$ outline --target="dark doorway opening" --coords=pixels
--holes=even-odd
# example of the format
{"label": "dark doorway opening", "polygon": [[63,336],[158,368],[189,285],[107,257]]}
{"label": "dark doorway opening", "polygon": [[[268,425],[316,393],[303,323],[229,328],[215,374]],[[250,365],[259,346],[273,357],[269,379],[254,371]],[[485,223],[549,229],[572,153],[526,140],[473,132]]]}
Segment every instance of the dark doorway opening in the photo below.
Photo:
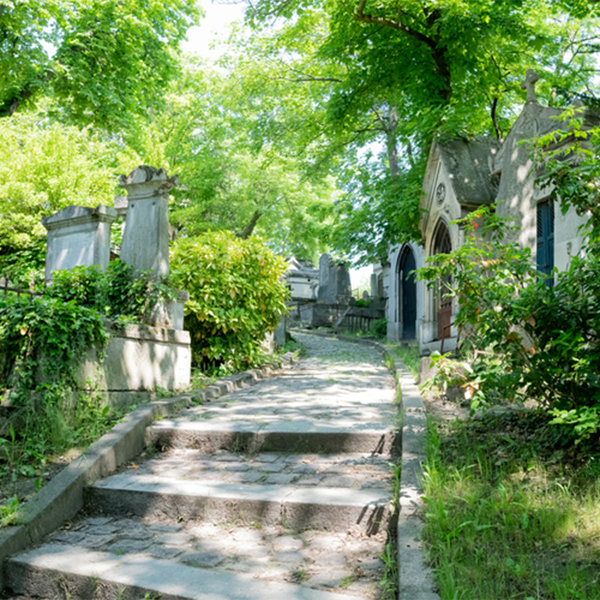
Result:
{"label": "dark doorway opening", "polygon": [[416,338],[417,300],[417,291],[414,271],[416,268],[416,263],[413,251],[408,246],[404,250],[399,263],[400,295],[400,310],[402,327],[401,334],[402,339],[410,340]]}
{"label": "dark doorway opening", "polygon": [[[450,275],[448,275],[439,282],[439,287],[437,295],[438,311],[438,339],[442,339],[449,338],[451,334],[452,299],[444,297],[447,293],[450,282]],[[450,235],[448,229],[441,220],[438,225],[434,241],[434,254],[449,254],[452,250],[452,245]]]}

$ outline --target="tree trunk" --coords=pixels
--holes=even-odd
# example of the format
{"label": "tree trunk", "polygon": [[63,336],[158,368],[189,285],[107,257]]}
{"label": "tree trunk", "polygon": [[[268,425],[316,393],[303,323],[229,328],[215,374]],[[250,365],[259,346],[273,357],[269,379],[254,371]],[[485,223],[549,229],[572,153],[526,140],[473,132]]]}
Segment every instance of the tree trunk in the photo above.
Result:
{"label": "tree trunk", "polygon": [[390,172],[393,177],[398,176],[400,172],[398,162],[398,157],[396,133],[398,121],[396,105],[389,107],[387,127],[385,129],[388,160]]}
{"label": "tree trunk", "polygon": [[240,234],[237,236],[242,239],[248,239],[252,234],[257,222],[262,215],[257,209],[252,217],[250,222],[248,224]]}

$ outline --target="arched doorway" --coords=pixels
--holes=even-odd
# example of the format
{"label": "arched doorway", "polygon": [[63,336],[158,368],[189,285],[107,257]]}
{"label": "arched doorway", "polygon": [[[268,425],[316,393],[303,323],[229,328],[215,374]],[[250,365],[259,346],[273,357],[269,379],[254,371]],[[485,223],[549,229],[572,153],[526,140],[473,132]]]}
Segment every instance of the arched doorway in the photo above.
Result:
{"label": "arched doorway", "polygon": [[416,265],[415,257],[411,248],[406,246],[401,256],[399,263],[399,310],[401,317],[401,339],[416,339],[417,302],[417,290],[414,272]]}
{"label": "arched doorway", "polygon": [[[450,338],[451,333],[452,299],[444,297],[447,291],[447,284],[451,283],[449,275],[441,281],[437,293],[438,339]],[[452,250],[452,245],[450,235],[448,229],[441,219],[436,229],[436,233],[434,238],[433,251],[433,255],[442,254],[449,254]]]}

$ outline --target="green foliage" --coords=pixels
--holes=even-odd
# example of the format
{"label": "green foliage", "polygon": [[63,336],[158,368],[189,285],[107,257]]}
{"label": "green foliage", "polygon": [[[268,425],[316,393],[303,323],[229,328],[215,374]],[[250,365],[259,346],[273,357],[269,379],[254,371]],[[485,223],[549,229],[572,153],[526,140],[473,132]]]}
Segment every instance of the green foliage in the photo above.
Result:
{"label": "green foliage", "polygon": [[460,598],[463,590],[469,589],[469,597],[483,600],[537,598],[596,598],[598,590],[597,549],[595,541],[599,533],[599,501],[600,497],[598,444],[595,440],[583,447],[567,443],[542,411],[511,411],[499,417],[487,416],[480,420],[429,422],[427,457],[424,467],[424,541],[442,599]]}
{"label": "green foliage", "polygon": [[0,437],[0,479],[7,474],[32,476],[48,454],[94,441],[114,423],[119,414],[103,404],[103,398],[92,393],[81,393],[76,390],[81,385],[77,371],[89,348],[95,348],[101,358],[109,338],[106,319],[110,318],[117,325],[130,321],[143,320],[158,300],[173,297],[176,293],[163,282],[155,281],[146,273],[135,274],[131,267],[117,260],[104,271],[96,267],[77,267],[70,271],[54,272],[54,283],[39,297],[18,297],[13,293],[0,298],[0,389],[10,390],[10,404],[19,409],[12,418],[15,426],[10,428],[11,440]]}
{"label": "green foliage", "polygon": [[55,115],[84,125],[93,123],[110,130],[122,128],[135,115],[144,115],[150,107],[160,106],[162,91],[177,71],[175,54],[189,27],[198,21],[199,11],[193,0],[149,0],[142,5],[132,0],[98,2],[90,0],[47,0],[42,5],[36,0],[19,0],[0,4],[0,115],[11,115],[21,106],[31,102],[44,94],[53,96]]}
{"label": "green foliage", "polygon": [[412,343],[406,344],[406,342],[400,343],[387,342],[386,345],[393,354],[401,359],[413,377],[417,380],[420,368],[421,360],[418,343]]}
{"label": "green foliage", "polygon": [[143,322],[158,301],[165,299],[174,299],[177,293],[166,281],[153,279],[151,272],[136,273],[131,266],[118,259],[110,262],[105,271],[95,266],[87,267],[80,266],[72,269],[55,272],[52,286],[48,287],[45,292],[46,297],[59,299],[65,302],[74,302],[79,305],[87,307],[110,319],[122,318]]}
{"label": "green foliage", "polygon": [[369,300],[359,299],[358,301],[357,299],[354,305],[354,306],[359,307],[366,307],[370,306],[371,302],[371,300]]}
{"label": "green foliage", "polygon": [[271,252],[259,238],[254,237],[244,240],[226,232],[217,232],[179,240],[173,247],[171,261],[171,274],[175,284],[190,293],[190,299],[186,304],[185,328],[191,333],[193,359],[196,364],[211,370],[219,367],[238,370],[257,363],[261,356],[261,344],[267,332],[273,332],[286,309],[287,290],[281,279],[286,269],[285,261]]}
{"label": "green foliage", "polygon": [[385,566],[384,575],[380,583],[382,590],[382,600],[393,600],[397,598],[398,594],[398,574],[399,568],[397,556],[397,543],[396,539],[389,539],[386,544],[384,553],[380,554]]}
{"label": "green foliage", "polygon": [[29,404],[31,390],[38,388],[42,395],[42,402],[52,404],[60,398],[65,390],[74,387],[76,369],[82,356],[89,347],[98,346],[101,350],[109,339],[99,313],[94,309],[79,305],[73,301],[65,302],[58,298],[19,298],[8,296],[0,300],[0,353],[2,357],[0,380],[2,387],[14,389],[11,398],[14,405],[25,406]]}
{"label": "green foliage", "polygon": [[[314,107],[301,131],[313,166],[326,166],[334,172],[347,193],[338,204],[339,217],[332,240],[334,246],[364,263],[384,256],[389,245],[418,239],[420,185],[434,132],[452,136],[489,135],[505,138],[526,97],[520,86],[527,68],[533,67],[543,73],[537,88],[540,101],[554,106],[571,102],[574,95],[589,94],[598,48],[598,18],[584,0],[576,4],[554,0],[508,1],[453,0],[441,2],[418,0],[399,4],[396,0],[332,2],[312,0],[260,0],[251,5],[247,15],[262,43],[262,59],[278,66],[278,78],[295,82],[298,89],[312,91]],[[277,25],[268,30],[272,18]]]}
{"label": "green foliage", "polygon": [[4,504],[0,504],[0,527],[4,527],[17,524],[20,511],[20,504],[18,499],[15,495],[14,497],[7,499]]}
{"label": "green foliage", "polygon": [[363,160],[346,171],[340,181],[345,184],[346,194],[336,203],[340,216],[332,232],[332,242],[335,246],[343,249],[360,264],[367,264],[376,260],[385,260],[390,246],[401,240],[406,241],[420,240],[418,225],[421,216],[420,203],[422,192],[422,180],[424,172],[424,163],[416,164],[411,168],[400,166],[398,174],[392,175],[380,166],[372,158]]}
{"label": "green foliage", "polygon": [[301,127],[300,121],[311,112],[311,99],[290,84],[275,80],[276,74],[263,65],[264,72],[258,72],[258,66],[241,56],[228,62],[229,69],[214,70],[196,61],[187,61],[182,78],[174,83],[166,96],[167,110],[154,115],[151,125],[130,135],[129,140],[147,164],[159,164],[177,173],[184,185],[174,192],[170,208],[170,220],[184,235],[195,236],[210,230],[230,230],[240,234],[259,234],[275,252],[314,260],[327,249],[330,230],[334,222],[334,200],[338,193],[334,180],[326,173],[307,177],[299,149],[294,143],[292,132]]}
{"label": "green foliage", "polygon": [[[482,209],[463,220],[466,233],[464,245],[451,253],[430,258],[428,265],[419,271],[418,277],[436,286],[440,280],[445,282],[447,296],[453,298],[460,308],[455,321],[461,340],[460,352],[467,360],[452,360],[448,356],[432,358],[441,368],[437,379],[445,379],[446,383],[462,385],[474,409],[500,401],[521,402],[534,398],[556,417],[554,423],[571,425],[573,434],[579,439],[588,437],[600,428],[597,408],[600,404],[600,257],[591,251],[587,257],[573,257],[566,271],[554,274],[554,285],[550,287],[544,277],[535,271],[530,251],[503,242],[504,228],[502,222],[487,209]],[[474,234],[479,226],[483,237]]]}
{"label": "green foliage", "polygon": [[371,327],[370,333],[378,339],[385,339],[387,336],[387,330],[388,320],[385,318],[379,319],[374,321]]}
{"label": "green foliage", "polygon": [[115,186],[115,174],[132,166],[136,158],[115,143],[103,141],[89,129],[82,130],[50,122],[44,113],[16,115],[8,119],[0,119],[0,241],[0,274],[7,273],[13,278],[23,277],[28,280],[43,269],[45,257],[45,241],[46,231],[41,222],[42,216],[48,216],[70,205],[91,206],[105,205],[112,206]]}

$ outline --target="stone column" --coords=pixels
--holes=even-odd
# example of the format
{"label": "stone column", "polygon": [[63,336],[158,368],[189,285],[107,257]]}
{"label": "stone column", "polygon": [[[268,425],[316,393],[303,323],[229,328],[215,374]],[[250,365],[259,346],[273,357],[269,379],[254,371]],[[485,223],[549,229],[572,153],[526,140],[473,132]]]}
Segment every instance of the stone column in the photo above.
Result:
{"label": "stone column", "polygon": [[169,273],[169,240],[168,201],[169,191],[177,185],[177,176],[168,178],[165,170],[142,165],[133,170],[127,177],[121,176],[120,183],[128,192],[128,204],[121,250],[121,259],[138,271],[152,271],[155,277],[166,277]]}
{"label": "stone column", "polygon": [[379,298],[378,291],[377,275],[374,272],[370,277],[371,298],[377,299]]}
{"label": "stone column", "polygon": [[42,224],[48,230],[47,239],[45,278],[48,283],[52,280],[52,272],[58,270],[71,269],[77,266],[87,266],[96,265],[104,269],[108,266],[110,259],[110,234],[111,224],[118,218],[115,210],[105,206],[92,207],[70,206],[48,217],[42,217]]}

